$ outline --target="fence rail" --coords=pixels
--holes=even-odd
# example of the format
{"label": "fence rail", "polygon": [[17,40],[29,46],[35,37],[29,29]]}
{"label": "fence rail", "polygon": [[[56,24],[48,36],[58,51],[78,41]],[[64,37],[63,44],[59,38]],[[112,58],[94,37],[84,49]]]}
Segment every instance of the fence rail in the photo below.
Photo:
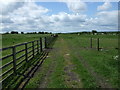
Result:
{"label": "fence rail", "polygon": [[[33,59],[35,55],[42,53],[43,49],[45,49],[49,48],[50,43],[54,40],[55,37],[51,36],[47,37],[44,37],[44,41],[43,38],[40,37],[39,40],[36,40],[20,44],[12,46],[5,48],[1,48],[0,50],[1,54],[3,52],[7,52],[7,51],[9,48],[12,52],[11,53],[6,55],[7,56],[2,56],[4,57],[0,58],[0,61],[4,61],[6,58],[9,62],[6,63],[1,66],[0,68],[2,71],[2,74],[0,76],[0,83],[1,83],[7,79],[7,78],[13,74],[17,74],[17,70],[21,67],[22,67],[23,62],[26,63],[28,63],[30,59],[31,61],[32,57]],[[17,48],[19,48],[22,50],[17,50]],[[3,70],[3,69],[7,68],[7,70]],[[8,59],[11,57],[12,60]],[[22,48],[22,49],[20,48],[21,46]],[[9,72],[13,71],[12,72],[12,73]],[[44,46],[43,44],[44,42]]]}

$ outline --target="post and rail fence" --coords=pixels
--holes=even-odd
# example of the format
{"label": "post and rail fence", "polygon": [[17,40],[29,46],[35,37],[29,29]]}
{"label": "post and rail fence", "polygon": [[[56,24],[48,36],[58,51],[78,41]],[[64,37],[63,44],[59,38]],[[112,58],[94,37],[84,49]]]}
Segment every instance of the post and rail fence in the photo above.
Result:
{"label": "post and rail fence", "polygon": [[[42,53],[44,49],[50,48],[49,47],[50,43],[52,43],[52,41],[57,37],[50,36],[48,37],[41,38],[40,36],[39,40],[36,40],[20,44],[12,46],[5,48],[0,49],[0,53],[7,52],[8,49],[12,51],[11,54],[8,55],[8,54],[4,56],[1,58],[0,57],[0,61],[3,62],[5,59],[9,62],[5,63],[1,63],[3,64],[0,68],[2,71],[2,72],[0,76],[0,83],[2,83],[4,81],[13,74],[17,74],[17,70],[22,67],[24,61],[24,63],[27,63],[38,54]],[[18,46],[19,47],[22,47],[22,49],[17,51]],[[5,68],[7,68],[6,70],[2,70]],[[13,60],[8,60],[11,58]],[[19,54],[22,53],[22,55]]]}

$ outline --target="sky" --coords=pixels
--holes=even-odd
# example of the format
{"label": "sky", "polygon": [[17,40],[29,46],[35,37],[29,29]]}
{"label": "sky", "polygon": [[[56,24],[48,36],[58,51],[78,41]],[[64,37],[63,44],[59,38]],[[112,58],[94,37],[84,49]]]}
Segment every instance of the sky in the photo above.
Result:
{"label": "sky", "polygon": [[101,31],[117,31],[118,29],[118,2],[111,2],[107,1],[103,2],[83,2],[80,0],[75,1],[77,2],[72,2],[69,0],[68,0],[64,2],[40,2],[35,1],[31,2],[25,2],[24,0],[21,2],[16,2],[15,0],[11,0],[12,2],[7,1],[9,0],[2,0],[4,1],[0,1],[0,29],[1,29],[0,33],[11,32],[9,31],[28,32],[38,32],[42,31],[47,32],[60,33],[60,32],[64,33],[71,32],[75,32],[90,31],[94,30]]}

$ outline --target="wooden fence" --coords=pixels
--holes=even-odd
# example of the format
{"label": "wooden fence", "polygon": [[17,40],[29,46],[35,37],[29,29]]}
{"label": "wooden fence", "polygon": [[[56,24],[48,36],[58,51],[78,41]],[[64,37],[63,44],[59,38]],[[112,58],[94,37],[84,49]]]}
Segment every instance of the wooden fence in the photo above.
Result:
{"label": "wooden fence", "polygon": [[[119,45],[114,46],[114,45],[112,44],[114,43],[109,43],[109,46],[110,44],[113,45],[113,47],[108,47],[108,44],[106,48],[104,45],[106,45],[102,43],[106,41],[103,41],[102,37],[101,39],[99,38],[91,38],[89,39],[90,41],[90,48],[94,48],[98,51],[102,51],[103,49],[106,50],[104,49],[108,50],[106,49],[112,49],[119,50]],[[118,43],[117,41],[116,44]]]}
{"label": "wooden fence", "polygon": [[[2,83],[4,81],[13,74],[16,74],[16,76],[18,72],[16,71],[23,66],[23,63],[28,63],[29,61],[30,60],[36,56],[36,55],[41,53],[42,51],[43,53],[43,49],[49,48],[50,43],[52,43],[52,41],[56,38],[51,36],[49,37],[39,38],[39,40],[36,40],[20,44],[12,46],[5,48],[0,49],[0,53],[5,52],[6,50],[6,53],[8,49],[12,51],[11,54],[4,56],[0,59],[0,61],[4,61],[6,58],[9,62],[4,64],[2,63],[3,64],[0,68],[0,70],[2,70],[2,74],[0,76],[0,83]],[[22,49],[17,51],[16,49],[19,47],[22,47]],[[12,60],[9,60],[10,56]],[[6,68],[8,69],[4,70],[2,69]],[[19,54],[22,53],[22,55]]]}
{"label": "wooden fence", "polygon": [[[101,39],[97,38],[97,49],[99,52],[100,48],[100,40]],[[90,48],[93,48],[93,45],[92,44],[93,38],[90,38]]]}

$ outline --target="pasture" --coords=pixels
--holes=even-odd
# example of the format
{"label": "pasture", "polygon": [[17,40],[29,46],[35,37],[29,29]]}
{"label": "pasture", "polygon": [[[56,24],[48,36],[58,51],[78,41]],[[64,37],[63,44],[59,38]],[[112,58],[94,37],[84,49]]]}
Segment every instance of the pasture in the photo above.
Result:
{"label": "pasture", "polygon": [[12,46],[10,45],[14,45],[22,43],[31,41],[39,39],[41,37],[48,36],[48,34],[4,34],[6,35],[2,35],[2,41],[1,39],[2,43],[2,48]]}
{"label": "pasture", "polygon": [[[68,34],[60,34],[56,41],[55,42],[52,48],[46,57],[46,58],[42,64],[38,69],[33,76],[26,85],[25,88],[118,88],[118,86],[120,82],[118,79],[118,36],[116,35],[86,35]],[[34,40],[39,39],[39,37],[43,37],[45,35],[41,36],[36,34],[37,35],[9,35],[3,36],[2,41],[2,47],[6,47],[20,43],[26,42]],[[98,37],[100,41],[99,44],[100,49],[98,52],[97,47],[97,39]],[[3,52],[3,56],[7,53],[7,55],[10,51],[9,52]],[[91,36],[92,38],[92,49],[91,46]],[[6,62],[2,62],[2,64],[7,63],[7,60]],[[13,86],[10,87],[14,87],[14,84]],[[19,51],[21,47],[20,46]]]}

